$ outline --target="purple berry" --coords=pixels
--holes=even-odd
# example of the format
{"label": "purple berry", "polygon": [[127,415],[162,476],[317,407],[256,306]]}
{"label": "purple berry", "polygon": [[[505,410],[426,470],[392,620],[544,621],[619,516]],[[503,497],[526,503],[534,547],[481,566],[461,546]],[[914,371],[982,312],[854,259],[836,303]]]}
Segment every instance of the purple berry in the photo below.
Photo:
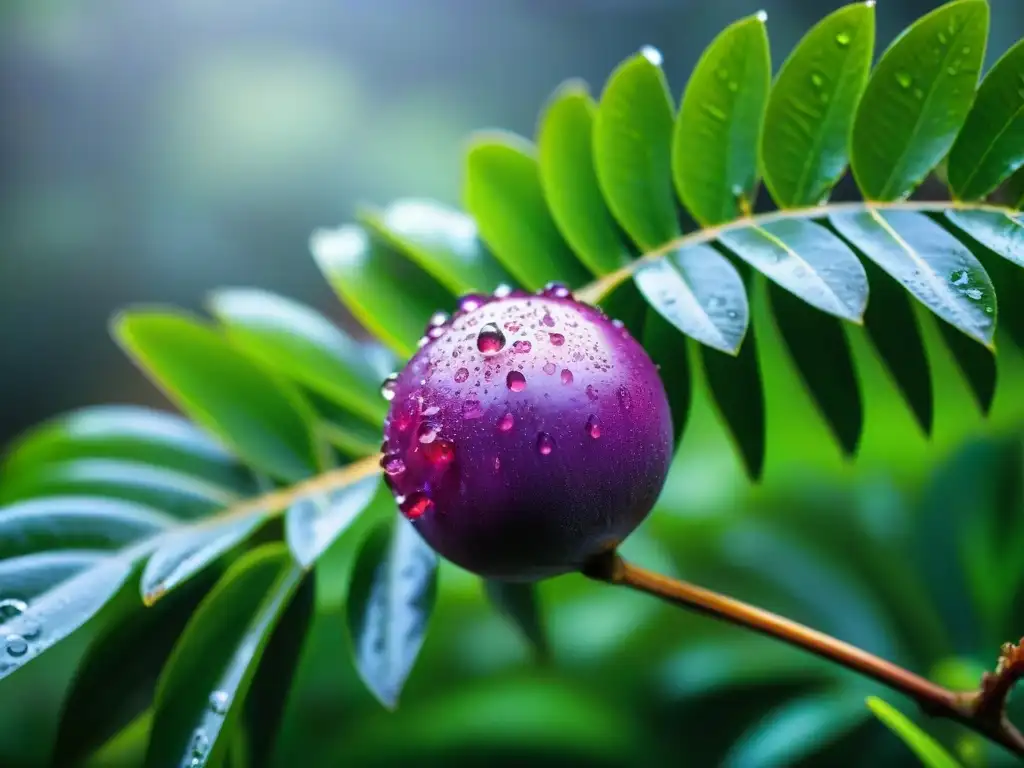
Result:
{"label": "purple berry", "polygon": [[469,296],[452,319],[444,323],[385,390],[391,401],[386,426],[385,478],[403,513],[438,554],[478,575],[511,581],[531,581],[577,570],[592,556],[617,545],[641,523],[655,503],[665,481],[673,451],[672,425],[664,388],[644,348],[597,309],[575,301],[562,286],[550,286],[538,297],[514,291],[502,297]]}

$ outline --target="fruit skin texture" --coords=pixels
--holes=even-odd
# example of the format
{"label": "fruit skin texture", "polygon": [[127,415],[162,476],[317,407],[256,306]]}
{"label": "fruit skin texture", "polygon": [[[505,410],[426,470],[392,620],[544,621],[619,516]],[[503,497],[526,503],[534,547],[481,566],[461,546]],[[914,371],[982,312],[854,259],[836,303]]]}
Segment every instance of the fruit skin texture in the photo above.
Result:
{"label": "fruit skin texture", "polygon": [[640,344],[599,310],[576,301],[562,288],[537,297],[518,292],[501,298],[465,297],[451,322],[438,317],[419,351],[385,390],[393,398],[385,427],[382,467],[401,510],[431,547],[455,564],[484,577],[509,581],[533,581],[579,569],[591,556],[618,545],[649,513],[663,487],[673,452],[673,430],[666,395],[656,369]]}

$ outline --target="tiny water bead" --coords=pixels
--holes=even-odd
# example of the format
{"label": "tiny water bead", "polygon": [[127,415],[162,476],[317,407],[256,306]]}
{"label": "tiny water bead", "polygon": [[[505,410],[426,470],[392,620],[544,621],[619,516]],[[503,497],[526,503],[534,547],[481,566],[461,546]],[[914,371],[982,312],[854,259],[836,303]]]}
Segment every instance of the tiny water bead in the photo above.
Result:
{"label": "tiny water bead", "polygon": [[553,317],[552,317],[550,313],[546,313],[542,318],[542,322],[545,326],[552,327],[555,325],[555,321]]}
{"label": "tiny water bead", "polygon": [[428,461],[435,465],[446,465],[454,461],[455,455],[455,446],[451,441],[445,440],[437,440],[423,447],[423,452]]}
{"label": "tiny water bead", "polygon": [[478,419],[484,415],[484,409],[479,399],[468,399],[463,403],[462,410],[462,415],[464,419]]}
{"label": "tiny water bead", "polygon": [[210,742],[204,731],[200,730],[196,730],[193,735],[190,745],[190,752],[195,757],[204,757],[208,752],[210,748]]}
{"label": "tiny water bead", "polygon": [[458,311],[462,313],[470,313],[482,306],[486,299],[478,294],[466,294],[458,299]]}
{"label": "tiny water bead", "polygon": [[546,432],[540,432],[537,438],[537,449],[540,454],[546,456],[551,454],[555,447],[555,442],[551,435]]}
{"label": "tiny water bead", "polygon": [[631,409],[632,405],[632,398],[628,389],[624,385],[618,389],[617,394],[618,399],[622,407],[627,411]]}
{"label": "tiny water bead", "polygon": [[573,373],[568,369],[562,369],[560,376],[563,385],[569,385],[573,383],[574,379]]}
{"label": "tiny water bead", "polygon": [[0,623],[12,618],[19,616],[27,610],[28,606],[24,601],[16,598],[5,598],[0,600]]}
{"label": "tiny water bead", "polygon": [[406,469],[404,460],[397,454],[383,456],[381,461],[381,465],[385,473],[390,476],[400,475]]}
{"label": "tiny water bead", "polygon": [[532,348],[531,342],[522,340],[514,342],[513,347],[514,352],[521,354],[525,354],[530,352]]}
{"label": "tiny water bead", "polygon": [[511,412],[507,412],[499,419],[498,426],[499,430],[503,432],[508,432],[514,427],[515,419]]}
{"label": "tiny water bead", "polygon": [[506,339],[503,332],[493,323],[488,323],[481,328],[477,336],[476,345],[478,350],[485,356],[493,356],[500,352],[504,347],[506,343]]}
{"label": "tiny water bead", "polygon": [[600,437],[601,431],[599,420],[595,415],[590,415],[585,425],[585,430],[590,437],[596,439]]}
{"label": "tiny water bead", "polygon": [[527,384],[525,375],[518,371],[510,371],[506,377],[506,384],[508,389],[513,392],[521,392],[526,389]]}
{"label": "tiny water bead", "polygon": [[597,389],[591,385],[588,384],[585,390],[587,397],[592,401],[596,401],[599,397]]}
{"label": "tiny water bead", "polygon": [[224,691],[215,691],[210,695],[209,702],[209,707],[215,714],[222,715],[226,714],[230,700],[228,694]]}
{"label": "tiny water bead", "polygon": [[393,401],[395,394],[396,382],[398,377],[398,373],[392,373],[382,381],[380,389],[381,396],[387,401]]}
{"label": "tiny water bead", "polygon": [[401,506],[401,510],[406,517],[410,520],[415,520],[430,512],[434,509],[434,502],[427,495],[422,492],[415,492],[406,497]]}
{"label": "tiny water bead", "polygon": [[28,644],[24,637],[18,634],[8,634],[5,639],[5,649],[7,654],[12,657],[20,657],[25,655],[28,650]]}
{"label": "tiny water bead", "polygon": [[558,367],[555,364],[549,361],[542,367],[543,372],[548,375],[553,375]]}
{"label": "tiny water bead", "polygon": [[438,432],[437,426],[429,422],[423,422],[418,429],[417,436],[419,443],[424,444],[428,444],[432,442],[436,439]]}
{"label": "tiny water bead", "polygon": [[571,297],[571,291],[565,284],[558,282],[548,282],[541,291],[542,296],[558,298],[562,299]]}
{"label": "tiny water bead", "polygon": [[428,330],[443,326],[449,321],[449,315],[441,310],[432,315],[428,322]]}
{"label": "tiny water bead", "polygon": [[462,383],[466,381],[469,376],[469,372],[467,368],[461,367],[455,372],[454,377],[454,381],[458,383]]}
{"label": "tiny water bead", "polygon": [[504,328],[511,333],[517,333],[521,329],[521,325],[518,323],[513,321],[509,321],[504,324]]}
{"label": "tiny water bead", "polygon": [[553,332],[549,334],[549,340],[552,345],[557,346],[562,346],[565,342],[565,338],[563,334]]}

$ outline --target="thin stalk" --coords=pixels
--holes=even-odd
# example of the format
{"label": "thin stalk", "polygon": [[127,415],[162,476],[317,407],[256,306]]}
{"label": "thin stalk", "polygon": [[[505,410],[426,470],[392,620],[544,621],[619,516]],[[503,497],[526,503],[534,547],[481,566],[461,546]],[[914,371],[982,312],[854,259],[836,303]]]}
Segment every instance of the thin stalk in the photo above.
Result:
{"label": "thin stalk", "polygon": [[[1005,717],[1005,700],[1009,686],[985,685],[980,691],[956,692],[938,685],[908,670],[840,640],[785,618],[735,599],[689,583],[670,578],[627,563],[614,551],[596,558],[583,569],[584,575],[596,580],[646,593],[670,603],[777,639],[828,660],[876,681],[915,700],[928,715],[955,720],[1001,745],[1016,755],[1024,756],[1024,735]],[[996,673],[1014,683],[1021,670],[1012,663],[1002,663]],[[1009,657],[1004,647],[1004,660]]]}

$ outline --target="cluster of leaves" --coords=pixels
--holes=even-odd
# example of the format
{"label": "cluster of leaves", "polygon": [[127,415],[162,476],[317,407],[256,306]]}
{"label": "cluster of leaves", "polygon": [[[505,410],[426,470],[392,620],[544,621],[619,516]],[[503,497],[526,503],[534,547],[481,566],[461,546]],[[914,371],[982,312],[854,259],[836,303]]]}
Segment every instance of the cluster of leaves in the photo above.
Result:
{"label": "cluster of leaves", "polygon": [[[984,409],[995,387],[996,285],[1006,294],[1024,286],[1024,227],[1016,215],[1024,173],[1024,41],[1006,53],[978,85],[990,14],[985,0],[955,0],[916,22],[886,50],[872,72],[874,23],[871,3],[850,5],[825,18],[803,38],[772,83],[765,20],[760,14],[732,24],[707,47],[685,89],[677,115],[655,50],[645,49],[613,71],[597,103],[578,82],[559,87],[540,120],[536,145],[503,133],[478,136],[467,151],[464,214],[419,200],[361,212],[360,223],[315,233],[311,245],[317,262],[345,305],[383,345],[357,343],[316,311],[267,292],[239,289],[216,292],[208,303],[213,322],[170,309],[140,308],[118,314],[112,329],[122,347],[194,424],[169,414],[128,407],[93,408],[62,417],[25,435],[7,454],[0,479],[0,569],[4,593],[0,678],[7,677],[81,627],[138,578],[141,596],[121,611],[104,611],[101,634],[83,662],[66,702],[55,753],[64,762],[88,752],[146,708],[153,708],[148,764],[205,764],[234,754],[266,754],[313,602],[312,568],[344,531],[362,529],[348,593],[347,614],[357,668],[378,699],[393,707],[422,642],[436,590],[437,558],[396,515],[360,515],[381,490],[374,459],[386,404],[378,395],[379,380],[413,350],[429,316],[464,292],[488,292],[501,282],[532,290],[559,279],[623,319],[660,366],[680,433],[700,373],[752,476],[761,474],[765,440],[764,395],[748,292],[763,299],[811,395],[846,453],[856,451],[864,416],[848,336],[861,323],[924,430],[930,430],[933,397],[916,304],[931,310]],[[164,651],[148,657],[135,695],[112,698],[100,673],[129,636],[148,643],[158,634]],[[543,634],[533,589],[488,583],[486,593],[543,650]],[[906,202],[923,179],[941,165],[955,203]],[[865,203],[824,204],[848,165]],[[1000,330],[1024,347],[1024,313],[1003,307]],[[752,217],[760,178],[780,211]],[[979,202],[1000,186],[1018,192],[1012,208]],[[242,503],[251,496],[302,483],[306,491],[271,494],[258,504]],[[173,614],[178,632],[160,624]],[[683,234],[691,217],[702,229]]]}

